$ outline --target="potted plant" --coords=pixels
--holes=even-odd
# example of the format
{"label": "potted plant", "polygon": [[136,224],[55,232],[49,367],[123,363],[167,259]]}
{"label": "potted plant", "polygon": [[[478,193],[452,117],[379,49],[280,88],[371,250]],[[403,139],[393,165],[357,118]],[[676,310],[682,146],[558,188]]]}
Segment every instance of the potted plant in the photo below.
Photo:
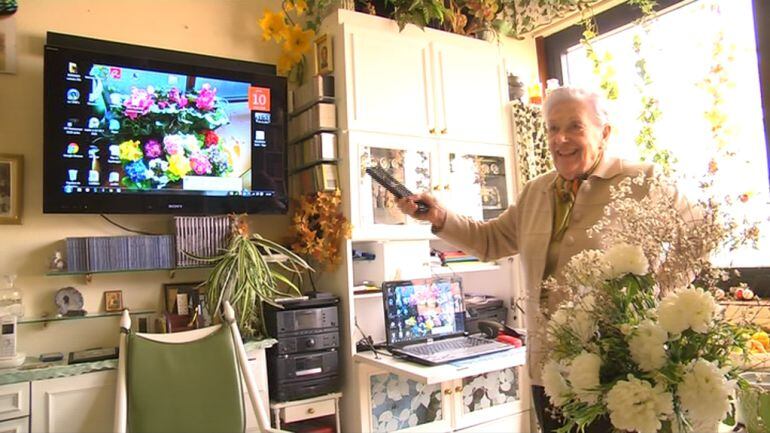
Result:
{"label": "potted plant", "polygon": [[[212,257],[194,257],[212,265],[213,269],[208,278],[203,284],[207,287],[207,307],[211,313],[218,311],[226,299],[235,308],[237,323],[244,338],[263,336],[267,335],[263,318],[263,302],[282,308],[275,300],[276,298],[301,296],[300,290],[302,275],[305,271],[313,271],[306,261],[288,249],[255,233],[250,234],[244,217],[231,217],[231,237],[228,245],[220,255]],[[299,284],[292,281],[298,276]]]}

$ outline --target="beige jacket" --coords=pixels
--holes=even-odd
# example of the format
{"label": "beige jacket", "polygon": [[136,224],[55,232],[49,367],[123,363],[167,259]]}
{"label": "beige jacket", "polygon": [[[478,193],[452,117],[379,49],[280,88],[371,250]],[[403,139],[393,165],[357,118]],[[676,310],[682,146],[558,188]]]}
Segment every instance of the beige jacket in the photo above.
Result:
{"label": "beige jacket", "polygon": [[[557,174],[552,171],[532,180],[525,185],[515,205],[510,207],[496,219],[485,222],[477,221],[448,212],[445,224],[437,235],[452,244],[485,260],[491,260],[516,254],[520,255],[524,276],[526,300],[526,324],[529,336],[527,358],[532,384],[542,385],[540,372],[545,353],[543,338],[538,334],[545,322],[540,309],[540,285],[543,275],[552,231],[554,184]],[[610,187],[618,184],[621,180],[643,173],[648,176],[653,175],[653,166],[648,164],[636,164],[607,156],[596,168],[589,178],[582,183],[577,194],[568,226],[562,239],[554,274],[558,276],[571,257],[586,249],[601,249],[599,236],[588,237],[586,231],[602,217],[604,208],[610,201]],[[549,304],[554,305],[554,299],[550,299]]]}

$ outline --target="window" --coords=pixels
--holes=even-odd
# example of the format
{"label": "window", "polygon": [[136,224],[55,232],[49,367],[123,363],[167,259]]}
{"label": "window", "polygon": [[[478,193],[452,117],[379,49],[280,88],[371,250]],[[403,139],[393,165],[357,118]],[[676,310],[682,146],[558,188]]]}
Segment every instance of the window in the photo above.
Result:
{"label": "window", "polygon": [[[719,267],[770,267],[770,187],[766,144],[752,0],[697,0],[680,2],[665,2],[669,7],[649,24],[648,31],[633,23],[630,6],[611,13],[611,30],[603,33],[592,44],[600,57],[608,51],[612,56],[611,64],[619,90],[618,98],[611,106],[613,137],[607,152],[633,161],[641,159],[635,141],[641,127],[642,97],[636,63],[639,57],[632,48],[635,35],[641,36],[643,57],[652,82],[643,91],[657,98],[661,116],[653,125],[657,148],[668,150],[675,160],[671,165],[681,192],[694,200],[704,195],[698,184],[708,170],[716,170],[713,196],[729,197],[732,203],[724,207],[739,221],[745,219],[760,222],[761,240],[759,252],[749,246],[738,251],[717,253],[712,261]],[[593,72],[593,67],[573,28],[546,39],[549,73],[567,84],[598,88],[600,80]],[[715,106],[707,82],[708,78],[727,80],[717,87],[722,101],[710,117],[705,114]],[[734,156],[722,157],[712,131],[714,123],[723,125],[721,136]],[[599,30],[603,30],[602,21],[597,19]]]}

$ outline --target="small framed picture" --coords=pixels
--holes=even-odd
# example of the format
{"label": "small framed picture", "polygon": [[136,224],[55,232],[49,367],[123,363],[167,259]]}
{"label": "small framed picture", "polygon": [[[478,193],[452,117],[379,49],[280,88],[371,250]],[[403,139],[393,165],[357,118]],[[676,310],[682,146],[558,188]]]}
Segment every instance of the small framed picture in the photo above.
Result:
{"label": "small framed picture", "polygon": [[317,75],[325,75],[333,72],[334,67],[333,64],[333,48],[331,36],[325,34],[317,38],[314,43],[316,71]]}
{"label": "small framed picture", "polygon": [[0,154],[0,224],[21,224],[22,197],[23,189],[22,185],[23,173],[23,155]]}
{"label": "small framed picture", "polygon": [[105,311],[110,312],[120,311],[124,308],[123,304],[122,291],[120,290],[115,290],[111,291],[104,291],[105,303]]}

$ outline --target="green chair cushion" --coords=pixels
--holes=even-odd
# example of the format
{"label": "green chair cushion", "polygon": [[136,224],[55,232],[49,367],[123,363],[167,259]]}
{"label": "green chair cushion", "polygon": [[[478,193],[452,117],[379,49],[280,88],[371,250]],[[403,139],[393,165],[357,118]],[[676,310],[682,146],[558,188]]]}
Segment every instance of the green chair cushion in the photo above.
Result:
{"label": "green chair cushion", "polygon": [[181,343],[159,343],[129,332],[127,340],[127,366],[128,432],[243,432],[245,428],[243,398],[239,366],[233,345],[229,328],[223,326],[212,334],[196,341]]}

